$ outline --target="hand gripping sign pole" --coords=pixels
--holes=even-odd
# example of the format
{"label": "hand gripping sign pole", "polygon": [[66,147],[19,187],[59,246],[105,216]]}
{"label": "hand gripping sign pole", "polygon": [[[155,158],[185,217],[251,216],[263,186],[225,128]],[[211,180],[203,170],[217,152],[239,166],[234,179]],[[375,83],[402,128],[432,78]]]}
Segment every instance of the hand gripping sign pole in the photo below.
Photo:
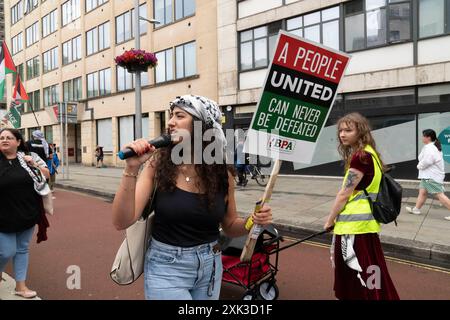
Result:
{"label": "hand gripping sign pole", "polygon": [[[267,72],[261,96],[248,131],[244,152],[274,159],[275,161],[271,177],[261,200],[254,209],[257,213],[265,202],[269,201],[282,160],[301,163],[311,163],[319,136],[331,111],[332,106],[336,96],[338,86],[350,58],[347,54],[293,35],[284,31],[280,31],[274,55]],[[241,256],[241,261],[250,261],[256,241],[262,230],[261,226],[254,225],[251,229]]]}
{"label": "hand gripping sign pole", "polygon": [[[254,211],[255,213],[259,211],[263,206],[265,202],[266,204],[270,200],[272,193],[279,171],[281,164],[281,160],[276,160],[273,166],[271,174],[267,185],[265,189],[262,199],[256,203]],[[245,245],[242,251],[240,259],[242,261],[248,261],[250,260],[254,250],[256,242],[259,236],[262,231],[262,226],[260,225],[254,224],[251,229],[246,241]]]}

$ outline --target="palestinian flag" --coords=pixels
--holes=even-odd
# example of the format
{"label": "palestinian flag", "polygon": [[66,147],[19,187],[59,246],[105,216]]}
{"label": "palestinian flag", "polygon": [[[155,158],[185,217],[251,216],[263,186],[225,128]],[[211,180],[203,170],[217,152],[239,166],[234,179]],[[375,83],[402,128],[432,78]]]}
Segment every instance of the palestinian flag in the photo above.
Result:
{"label": "palestinian flag", "polygon": [[20,76],[18,75],[17,74],[16,81],[12,97],[16,104],[20,104],[29,100],[29,98],[25,90],[21,81],[20,80]]}
{"label": "palestinian flag", "polygon": [[11,73],[15,73],[17,72],[15,66],[8,49],[5,41],[3,40],[1,44],[0,53],[0,100],[2,100],[4,96],[4,91],[6,83],[6,74]]}

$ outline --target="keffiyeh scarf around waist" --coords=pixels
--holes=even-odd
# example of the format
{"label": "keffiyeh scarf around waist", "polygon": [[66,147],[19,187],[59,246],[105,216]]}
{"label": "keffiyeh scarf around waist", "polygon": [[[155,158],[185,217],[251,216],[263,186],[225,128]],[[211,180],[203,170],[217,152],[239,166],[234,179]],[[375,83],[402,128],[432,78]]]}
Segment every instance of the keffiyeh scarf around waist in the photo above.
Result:
{"label": "keffiyeh scarf around waist", "polygon": [[[342,257],[347,266],[353,270],[357,271],[357,276],[362,286],[366,288],[366,284],[362,278],[360,273],[363,271],[359,263],[358,259],[354,250],[355,234],[341,234],[341,251]],[[333,233],[332,244],[330,248],[331,258],[333,268],[335,267],[334,262],[334,254],[336,235]]]}

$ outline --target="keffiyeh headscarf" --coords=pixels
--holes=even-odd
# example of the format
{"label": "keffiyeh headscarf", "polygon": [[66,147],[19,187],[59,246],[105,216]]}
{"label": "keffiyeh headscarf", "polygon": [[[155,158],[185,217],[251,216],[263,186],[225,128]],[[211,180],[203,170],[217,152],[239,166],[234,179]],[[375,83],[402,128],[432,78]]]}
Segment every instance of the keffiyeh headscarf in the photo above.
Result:
{"label": "keffiyeh headscarf", "polygon": [[[49,152],[49,146],[46,140],[45,139],[44,135],[41,130],[36,130],[32,132],[32,137],[36,138],[36,139],[41,141],[44,148],[45,153],[48,158]],[[47,159],[42,159],[45,160]]]}
{"label": "keffiyeh headscarf", "polygon": [[216,137],[224,150],[226,146],[226,140],[221,124],[221,118],[222,114],[216,102],[213,101],[205,97],[196,95],[182,95],[184,96],[178,96],[177,98],[170,102],[170,110],[172,111],[174,107],[178,107],[195,117],[206,123],[206,125],[212,128],[216,129]]}

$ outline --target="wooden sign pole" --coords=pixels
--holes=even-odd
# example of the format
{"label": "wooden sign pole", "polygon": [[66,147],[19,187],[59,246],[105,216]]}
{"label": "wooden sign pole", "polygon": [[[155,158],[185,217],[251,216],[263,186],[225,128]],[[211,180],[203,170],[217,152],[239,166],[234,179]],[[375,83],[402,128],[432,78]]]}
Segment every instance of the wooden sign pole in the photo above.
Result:
{"label": "wooden sign pole", "polygon": [[[248,236],[240,258],[241,261],[246,262],[250,261],[251,257],[252,257],[256,242],[259,236],[262,231],[263,226],[254,224],[250,231]],[[271,197],[273,188],[274,188],[275,182],[279,172],[281,164],[281,160],[275,160],[274,166],[273,166],[270,178],[264,192],[262,199],[256,203],[254,211],[255,213],[259,211],[262,206],[267,202],[269,202]]]}

